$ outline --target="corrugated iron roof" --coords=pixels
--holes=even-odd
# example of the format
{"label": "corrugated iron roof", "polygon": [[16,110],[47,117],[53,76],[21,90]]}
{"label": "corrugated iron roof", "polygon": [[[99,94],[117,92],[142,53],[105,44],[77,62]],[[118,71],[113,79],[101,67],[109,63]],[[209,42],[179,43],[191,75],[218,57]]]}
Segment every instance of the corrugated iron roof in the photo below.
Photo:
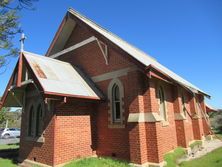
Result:
{"label": "corrugated iron roof", "polygon": [[174,80],[178,82],[180,84],[184,86],[190,90],[195,93],[200,92],[208,96],[210,96],[209,95],[197,87],[181,77],[158,62],[153,58],[142,51],[131,45],[125,41],[120,38],[109,31],[103,28],[86,17],[73,10],[71,7],[68,11],[75,16],[92,28],[101,34],[112,42],[118,46],[130,55],[140,62],[146,66],[150,66],[151,65],[166,74]]}
{"label": "corrugated iron roof", "polygon": [[95,91],[88,84],[81,76],[74,67],[70,64],[66,62],[61,61],[47,57],[28,52],[24,51],[23,54],[25,58],[31,67],[37,78],[43,88],[45,93],[48,94],[55,94],[66,95],[84,97],[88,97],[94,99],[100,99],[100,98]]}

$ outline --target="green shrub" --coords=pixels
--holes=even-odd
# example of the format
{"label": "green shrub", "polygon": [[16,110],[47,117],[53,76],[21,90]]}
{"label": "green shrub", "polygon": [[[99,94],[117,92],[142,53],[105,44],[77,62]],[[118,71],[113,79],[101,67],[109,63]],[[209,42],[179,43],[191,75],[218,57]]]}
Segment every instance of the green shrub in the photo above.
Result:
{"label": "green shrub", "polygon": [[189,145],[190,148],[192,149],[197,146],[198,147],[202,146],[202,141],[196,141]]}
{"label": "green shrub", "polygon": [[176,148],[173,152],[172,152],[165,154],[164,159],[167,163],[167,167],[176,167],[177,165],[177,159],[178,159],[184,156],[186,153],[185,149],[181,147]]}

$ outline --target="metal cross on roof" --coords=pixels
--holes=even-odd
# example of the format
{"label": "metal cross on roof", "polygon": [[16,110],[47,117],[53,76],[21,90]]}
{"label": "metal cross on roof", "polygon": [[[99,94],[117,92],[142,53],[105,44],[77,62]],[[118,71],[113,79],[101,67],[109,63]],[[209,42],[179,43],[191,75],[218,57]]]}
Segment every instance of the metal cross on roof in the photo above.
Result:
{"label": "metal cross on roof", "polygon": [[24,50],[24,44],[26,37],[24,33],[22,33],[21,36],[20,40],[19,40],[21,45],[20,52],[23,52]]}

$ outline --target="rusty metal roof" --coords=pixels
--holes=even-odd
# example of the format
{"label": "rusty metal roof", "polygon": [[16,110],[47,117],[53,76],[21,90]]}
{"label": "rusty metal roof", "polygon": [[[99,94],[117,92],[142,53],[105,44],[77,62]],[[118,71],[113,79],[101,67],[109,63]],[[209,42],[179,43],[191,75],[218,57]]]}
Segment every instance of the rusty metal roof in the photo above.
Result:
{"label": "rusty metal roof", "polygon": [[92,99],[101,99],[98,95],[98,93],[94,88],[90,87],[88,83],[84,80],[78,71],[70,64],[66,62],[61,61],[47,57],[28,52],[24,51],[23,54],[25,58],[30,66],[44,90],[45,94],[51,94],[68,96],[83,97],[88,97]]}

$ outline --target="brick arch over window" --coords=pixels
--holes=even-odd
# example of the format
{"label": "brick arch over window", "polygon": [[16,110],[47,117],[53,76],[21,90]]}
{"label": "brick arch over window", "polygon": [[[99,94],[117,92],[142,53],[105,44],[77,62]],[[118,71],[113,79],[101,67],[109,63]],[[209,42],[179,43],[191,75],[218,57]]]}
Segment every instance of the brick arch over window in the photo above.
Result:
{"label": "brick arch over window", "polygon": [[123,102],[124,96],[124,88],[122,83],[118,78],[114,78],[109,84],[108,89],[108,100],[109,100],[108,104],[109,108],[108,113],[108,121],[109,125],[107,125],[111,128],[123,128],[125,123],[124,108],[124,100]]}

